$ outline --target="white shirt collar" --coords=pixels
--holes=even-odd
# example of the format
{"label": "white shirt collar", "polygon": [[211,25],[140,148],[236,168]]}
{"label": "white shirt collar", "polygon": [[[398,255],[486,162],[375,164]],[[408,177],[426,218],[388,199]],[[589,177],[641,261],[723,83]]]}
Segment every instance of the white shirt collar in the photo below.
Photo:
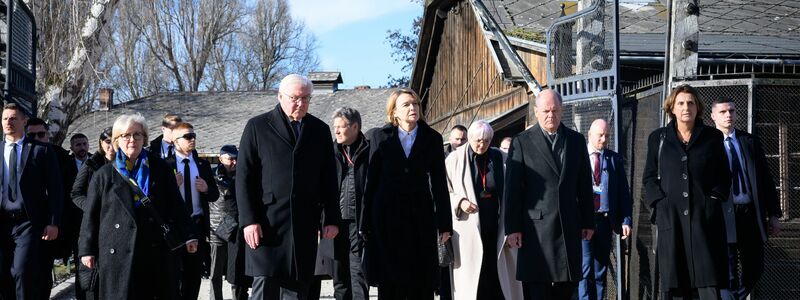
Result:
{"label": "white shirt collar", "polygon": [[12,143],[7,141],[5,141],[5,147],[7,148],[11,148],[12,146],[12,144],[17,144],[18,146],[22,146],[24,142],[25,138],[25,136],[17,141]]}
{"label": "white shirt collar", "polygon": [[733,129],[728,133],[730,134],[724,134],[724,139],[727,139],[729,136],[731,139],[732,140],[736,140],[735,129]]}
{"label": "white shirt collar", "polygon": [[191,155],[185,156],[176,151],[175,152],[176,162],[181,163],[182,163],[184,159],[188,158],[190,162],[190,163],[194,162],[193,155]]}
{"label": "white shirt collar", "polygon": [[589,155],[590,154],[594,154],[592,153],[599,152],[601,156],[604,152],[604,149],[596,150],[591,144],[587,143],[587,147]]}

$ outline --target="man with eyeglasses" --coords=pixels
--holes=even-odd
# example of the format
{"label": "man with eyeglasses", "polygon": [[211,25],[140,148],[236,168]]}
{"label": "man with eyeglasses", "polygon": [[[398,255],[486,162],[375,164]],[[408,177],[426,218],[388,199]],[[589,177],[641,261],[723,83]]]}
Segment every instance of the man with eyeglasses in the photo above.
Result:
{"label": "man with eyeglasses", "polygon": [[[65,265],[66,265],[70,257],[77,261],[76,253],[78,236],[81,223],[82,212],[69,198],[73,184],[78,173],[78,169],[69,151],[58,145],[52,144],[49,124],[40,118],[30,118],[26,125],[26,137],[51,146],[57,158],[59,167],[61,174],[64,200],[59,239],[53,242],[47,242],[45,247],[52,257],[52,259],[62,259]],[[43,272],[45,282],[52,284],[51,269],[53,265],[47,265]]]}
{"label": "man with eyeglasses", "polygon": [[[313,87],[309,79],[304,76],[293,74],[281,79],[278,96],[279,104],[271,111],[254,117],[247,122],[241,138],[236,177],[236,189],[239,214],[239,223],[244,229],[244,238],[248,246],[246,250],[246,274],[254,277],[251,299],[307,299],[314,271],[318,237],[333,239],[337,234],[340,217],[336,167],[330,128],[326,123],[307,113]],[[324,219],[319,221],[324,210]]]}
{"label": "man with eyeglasses", "polygon": [[160,135],[151,141],[148,150],[153,152],[160,153],[160,157],[163,159],[174,155],[175,152],[173,143],[172,134],[173,129],[181,123],[183,122],[182,118],[176,114],[168,113],[163,117],[161,127],[162,135]]}
{"label": "man with eyeglasses", "polygon": [[3,156],[3,167],[0,175],[0,250],[0,298],[9,299],[35,299],[48,298],[51,285],[43,281],[51,273],[42,271],[53,267],[50,254],[45,252],[44,241],[52,241],[59,237],[59,230],[64,196],[58,162],[52,147],[36,140],[25,137],[24,127],[28,118],[19,106],[10,102],[3,107],[2,116],[2,128],[5,136],[0,146]]}
{"label": "man with eyeglasses", "polygon": [[207,240],[210,231],[209,214],[209,202],[217,201],[219,193],[210,164],[207,160],[199,158],[195,151],[197,136],[191,124],[183,121],[171,129],[171,138],[175,153],[166,159],[167,164],[172,167],[175,173],[176,181],[184,202],[187,214],[190,215],[196,230],[200,236],[199,240],[198,251],[194,253],[181,252],[181,263],[180,287],[182,298],[194,300],[198,297],[202,276],[205,272],[204,265],[208,265],[210,260],[209,247]]}

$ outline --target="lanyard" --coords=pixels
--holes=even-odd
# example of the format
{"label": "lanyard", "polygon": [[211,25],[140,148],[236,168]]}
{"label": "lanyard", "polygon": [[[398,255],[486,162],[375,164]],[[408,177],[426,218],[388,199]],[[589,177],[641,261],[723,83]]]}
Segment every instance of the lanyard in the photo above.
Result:
{"label": "lanyard", "polygon": [[354,163],[349,156],[347,152],[347,148],[346,150],[344,146],[342,146],[342,151],[343,155],[348,163],[348,165],[353,166],[354,164]]}
{"label": "lanyard", "polygon": [[480,168],[479,171],[481,177],[483,190],[484,191],[486,191],[487,186],[486,182],[486,178],[488,171],[488,158],[487,156],[484,160],[484,166],[482,170]]}

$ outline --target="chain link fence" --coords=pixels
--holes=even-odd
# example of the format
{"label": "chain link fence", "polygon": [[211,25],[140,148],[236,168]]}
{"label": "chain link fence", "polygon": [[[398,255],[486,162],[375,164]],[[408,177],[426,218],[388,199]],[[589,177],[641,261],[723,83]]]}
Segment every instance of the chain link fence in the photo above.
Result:
{"label": "chain link fence", "polygon": [[764,274],[753,293],[753,299],[800,299],[800,223],[798,219],[800,215],[800,116],[800,80],[770,80],[761,84],[754,85],[753,118],[753,132],[761,139],[772,176],[776,184],[783,214],[782,222],[782,232],[778,235],[770,238],[765,246],[765,265]]}
{"label": "chain link fence", "polygon": [[[800,117],[800,80],[774,79],[743,79],[710,80],[686,82],[697,88],[706,110],[702,118],[707,125],[714,126],[710,118],[711,104],[714,99],[721,97],[734,99],[738,118],[735,127],[753,132],[762,142],[771,174],[776,184],[783,214],[781,221],[782,230],[780,234],[769,239],[765,246],[763,274],[750,299],[800,299],[800,253]],[[652,294],[659,291],[658,283],[654,279],[655,266],[653,244],[653,227],[649,224],[650,209],[641,203],[644,193],[641,177],[645,162],[647,138],[652,130],[660,127],[661,107],[664,98],[659,87],[626,94],[621,109],[621,152],[628,157],[626,168],[630,174],[635,211],[638,215],[634,220],[633,245],[631,252],[630,277],[630,299],[657,299]]]}

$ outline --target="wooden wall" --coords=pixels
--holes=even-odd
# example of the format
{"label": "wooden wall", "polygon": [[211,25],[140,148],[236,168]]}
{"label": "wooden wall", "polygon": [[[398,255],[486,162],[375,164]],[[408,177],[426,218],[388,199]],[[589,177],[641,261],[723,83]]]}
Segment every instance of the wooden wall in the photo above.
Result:
{"label": "wooden wall", "polygon": [[421,92],[425,106],[425,120],[439,132],[447,133],[454,124],[461,124],[467,126],[472,119],[492,118],[528,101],[525,89],[507,84],[498,71],[473,10],[467,1],[459,1],[449,12],[444,27],[430,86],[424,87]]}
{"label": "wooden wall", "polygon": [[533,76],[538,81],[541,86],[547,86],[546,65],[546,61],[545,54],[528,49],[519,47],[515,47],[517,53],[528,68]]}

